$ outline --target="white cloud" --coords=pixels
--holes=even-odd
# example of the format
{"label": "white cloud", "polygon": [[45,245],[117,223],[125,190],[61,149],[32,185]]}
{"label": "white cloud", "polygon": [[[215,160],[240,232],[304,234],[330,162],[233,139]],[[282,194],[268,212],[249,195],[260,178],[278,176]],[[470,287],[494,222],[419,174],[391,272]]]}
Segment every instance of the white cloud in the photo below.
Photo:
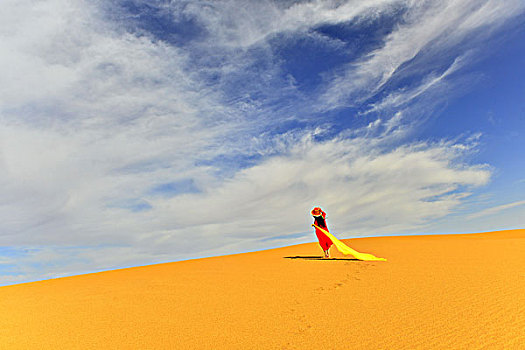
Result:
{"label": "white cloud", "polygon": [[391,11],[397,6],[401,5],[407,1],[395,0],[380,0],[364,1],[354,0],[342,2],[338,1],[301,1],[295,2],[289,6],[285,3],[266,1],[232,1],[190,3],[184,13],[194,15],[207,28],[215,43],[226,47],[245,48],[258,44],[274,34],[290,32],[305,31],[322,24],[334,24],[346,22],[366,17],[374,17],[383,12]]}
{"label": "white cloud", "polygon": [[[12,244],[34,242],[42,243],[67,242],[71,230],[79,232],[70,243],[104,239],[110,221],[105,209],[114,202],[139,197],[150,187],[184,177],[207,178],[206,173],[194,167],[195,155],[204,158],[223,153],[229,144],[221,145],[216,141],[227,137],[238,125],[234,113],[229,111],[227,106],[218,103],[213,91],[193,78],[192,72],[186,72],[187,55],[176,48],[141,37],[119,32],[96,17],[96,9],[82,2],[65,2],[56,0],[37,4],[17,2],[7,8],[18,12],[2,24],[0,56],[12,63],[0,65],[1,113],[1,167],[0,180],[3,184],[2,199],[3,238]],[[56,75],[57,70],[64,72],[65,80]],[[13,32],[11,28],[20,26],[23,30]]]}
{"label": "white cloud", "polygon": [[[427,93],[431,90],[437,90],[442,85],[445,78],[460,68],[464,59],[463,57],[457,57],[454,61],[442,74],[437,75],[431,74],[424,79],[419,85],[413,88],[394,92],[389,94],[383,99],[375,103],[371,103],[371,108],[365,112],[365,114],[387,110],[396,109],[407,104],[417,98]],[[431,97],[436,98],[435,93]]]}
{"label": "white cloud", "polygon": [[472,214],[467,217],[469,220],[482,217],[493,215],[506,210],[517,207],[525,205],[525,201],[516,201],[518,202],[514,202],[496,206],[488,208]]}

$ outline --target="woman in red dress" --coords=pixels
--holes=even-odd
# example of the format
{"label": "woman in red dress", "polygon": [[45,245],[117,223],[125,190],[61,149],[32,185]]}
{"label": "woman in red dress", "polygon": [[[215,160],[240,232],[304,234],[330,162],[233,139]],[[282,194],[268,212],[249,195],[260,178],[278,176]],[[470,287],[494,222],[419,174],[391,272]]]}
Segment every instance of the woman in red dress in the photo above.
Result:
{"label": "woman in red dress", "polygon": [[[329,237],[328,237],[316,227],[316,235],[319,241],[319,243],[324,252],[326,258],[330,257],[329,256],[329,249],[333,243]],[[320,207],[316,207],[311,211],[311,215],[314,217],[316,225],[328,231],[328,230],[325,218],[326,218],[326,214]]]}

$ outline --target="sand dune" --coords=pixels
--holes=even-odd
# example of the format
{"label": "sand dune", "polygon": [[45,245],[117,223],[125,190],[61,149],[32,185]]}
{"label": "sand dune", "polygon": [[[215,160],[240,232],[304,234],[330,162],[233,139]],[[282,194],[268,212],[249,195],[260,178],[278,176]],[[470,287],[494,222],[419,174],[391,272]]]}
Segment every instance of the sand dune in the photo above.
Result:
{"label": "sand dune", "polygon": [[388,262],[364,262],[338,256],[330,260],[317,259],[323,254],[317,244],[311,243],[264,251],[118,270],[4,287],[0,287],[0,349],[354,349],[525,349],[525,229],[466,235],[413,236],[352,239],[344,242],[357,250],[388,258]]}

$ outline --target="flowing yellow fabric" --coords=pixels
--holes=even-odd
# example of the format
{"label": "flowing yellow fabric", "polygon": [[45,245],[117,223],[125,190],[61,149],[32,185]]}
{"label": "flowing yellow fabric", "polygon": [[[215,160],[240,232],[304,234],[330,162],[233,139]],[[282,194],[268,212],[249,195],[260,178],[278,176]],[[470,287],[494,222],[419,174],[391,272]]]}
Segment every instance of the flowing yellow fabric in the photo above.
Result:
{"label": "flowing yellow fabric", "polygon": [[384,258],[378,258],[371,254],[358,252],[349,247],[339,240],[333,235],[324,229],[314,224],[311,225],[320,230],[330,238],[338,250],[342,253],[346,255],[352,255],[356,258],[360,260],[367,261],[388,261]]}

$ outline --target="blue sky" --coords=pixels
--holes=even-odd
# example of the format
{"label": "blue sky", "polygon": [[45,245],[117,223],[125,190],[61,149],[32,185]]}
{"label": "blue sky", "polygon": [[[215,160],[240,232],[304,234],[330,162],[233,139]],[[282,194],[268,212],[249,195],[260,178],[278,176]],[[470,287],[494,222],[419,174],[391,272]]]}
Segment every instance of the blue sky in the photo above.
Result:
{"label": "blue sky", "polygon": [[340,238],[401,234],[474,232],[524,227],[525,207],[525,140],[525,4],[521,1],[412,1],[390,0],[358,1],[123,1],[7,0],[0,15],[0,263],[0,286],[101,270],[257,250],[314,241],[308,213],[314,205],[326,209],[330,227]]}

